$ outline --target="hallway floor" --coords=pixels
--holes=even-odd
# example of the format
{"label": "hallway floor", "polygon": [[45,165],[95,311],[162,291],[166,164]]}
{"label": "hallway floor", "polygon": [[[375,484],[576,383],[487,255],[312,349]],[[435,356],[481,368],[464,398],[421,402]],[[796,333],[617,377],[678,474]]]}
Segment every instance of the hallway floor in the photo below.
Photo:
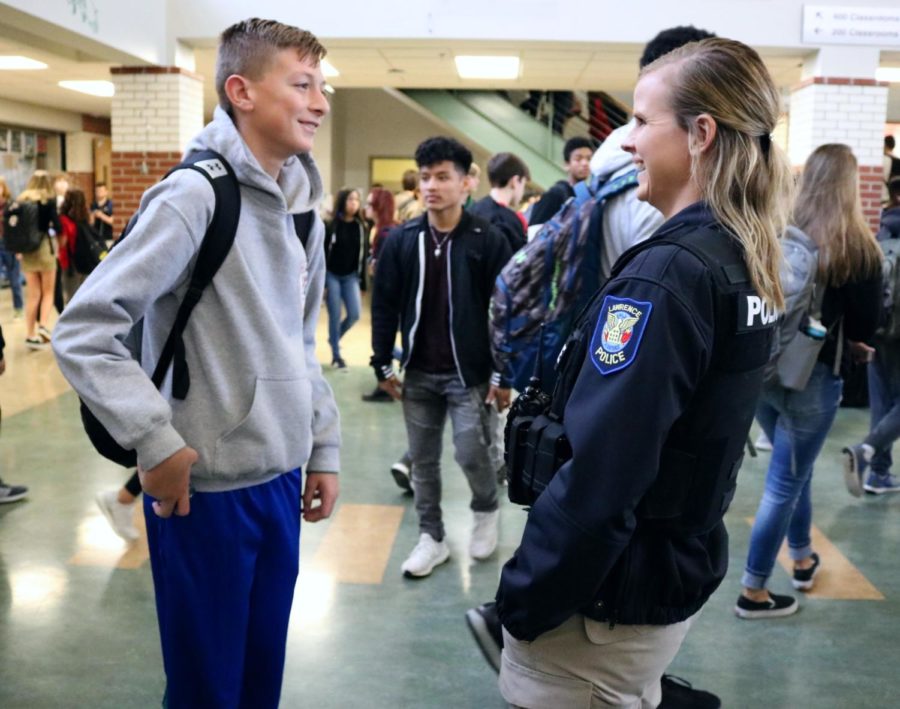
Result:
{"label": "hallway floor", "polygon": [[[448,434],[444,449],[444,510],[452,559],[426,579],[411,582],[400,575],[400,565],[418,538],[412,498],[403,496],[389,474],[390,465],[406,448],[400,405],[362,403],[359,395],[372,389],[375,380],[368,366],[368,324],[364,319],[344,338],[348,373],[325,369],[341,409],[344,442],[341,499],[332,520],[302,528],[301,570],[291,623],[282,707],[393,709],[399,707],[504,708],[494,676],[470,637],[462,616],[467,608],[493,597],[501,565],[516,548],[526,515],[505,499],[501,507],[500,549],[489,561],[477,563],[466,556],[471,517],[465,480],[455,463]],[[159,706],[164,686],[145,537],[129,547],[112,532],[93,501],[96,492],[123,484],[129,473],[95,455],[81,429],[76,398],[59,375],[51,352],[26,352],[23,322],[13,322],[8,292],[0,292],[0,316],[7,342],[7,372],[0,380],[4,419],[0,441],[0,477],[30,487],[26,501],[0,506],[0,708],[94,707],[117,709]],[[867,411],[841,409],[813,480],[817,550],[824,560],[815,591],[801,598],[801,612],[783,620],[741,621],[732,612],[754,512],[762,489],[767,453],[745,460],[738,493],[727,518],[733,555],[728,576],[695,625],[669,671],[721,696],[724,707],[884,707],[894,705],[900,685],[896,654],[900,632],[900,495],[852,499],[843,488],[839,453],[842,445],[859,440],[867,427]],[[793,593],[787,571],[777,567],[771,589]],[[324,309],[320,326],[320,361],[329,362]]]}

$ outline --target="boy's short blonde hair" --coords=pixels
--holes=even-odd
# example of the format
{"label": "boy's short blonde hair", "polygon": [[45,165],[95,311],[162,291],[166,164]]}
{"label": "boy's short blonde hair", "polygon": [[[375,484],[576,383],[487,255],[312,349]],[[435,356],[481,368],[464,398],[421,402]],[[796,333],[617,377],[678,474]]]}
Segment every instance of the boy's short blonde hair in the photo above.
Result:
{"label": "boy's short blonde hair", "polygon": [[277,21],[252,18],[237,23],[226,29],[221,36],[216,65],[215,84],[220,106],[230,115],[232,108],[225,91],[225,83],[229,76],[237,74],[258,81],[268,68],[273,57],[279,50],[295,48],[301,59],[314,59],[317,63],[325,57],[326,50],[312,33]]}

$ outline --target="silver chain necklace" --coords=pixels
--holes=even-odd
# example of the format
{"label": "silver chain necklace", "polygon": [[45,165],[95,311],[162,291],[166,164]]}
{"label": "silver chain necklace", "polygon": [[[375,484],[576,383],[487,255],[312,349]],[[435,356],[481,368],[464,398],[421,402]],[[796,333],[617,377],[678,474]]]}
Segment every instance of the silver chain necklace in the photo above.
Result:
{"label": "silver chain necklace", "polygon": [[435,258],[439,259],[442,253],[443,247],[451,236],[452,231],[447,233],[440,241],[435,235],[436,230],[433,226],[429,225],[431,237],[435,247],[433,251]]}

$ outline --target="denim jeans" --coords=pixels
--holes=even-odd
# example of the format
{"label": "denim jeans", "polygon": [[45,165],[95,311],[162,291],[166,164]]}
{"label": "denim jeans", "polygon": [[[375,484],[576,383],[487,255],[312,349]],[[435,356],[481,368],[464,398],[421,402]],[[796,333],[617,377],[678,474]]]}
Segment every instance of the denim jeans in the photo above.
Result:
{"label": "denim jeans", "polygon": [[810,485],[814,464],[833,422],[841,398],[842,380],[833,374],[830,367],[820,362],[816,364],[806,389],[798,392],[775,386],[765,388],[757,409],[757,420],[774,446],[762,496],[751,535],[749,552],[742,583],[746,588],[764,589],[773,569],[780,546],[787,534],[790,555],[793,560],[805,559],[812,553],[810,534],[812,519],[812,507]]}
{"label": "denim jeans", "polygon": [[[326,271],[326,303],[329,320],[329,343],[331,347],[333,359],[341,358],[339,343],[342,336],[360,319],[360,296],[359,277],[356,273],[340,276]],[[342,301],[346,310],[346,318],[341,319],[341,309]]]}
{"label": "denim jeans", "polygon": [[15,254],[0,248],[0,262],[9,281],[12,294],[14,310],[22,310],[24,306],[23,301],[22,281],[20,265],[18,260]]}
{"label": "denim jeans", "polygon": [[871,423],[870,432],[864,442],[876,449],[870,464],[873,473],[883,475],[889,472],[892,464],[891,448],[894,442],[900,435],[900,342],[890,342],[879,340],[875,343],[875,357],[868,367],[868,381],[871,415]]}
{"label": "denim jeans", "polygon": [[444,536],[441,506],[441,477],[440,464],[444,426],[448,412],[452,423],[455,459],[464,472],[472,493],[470,508],[477,512],[488,512],[498,509],[496,476],[490,459],[491,425],[487,408],[484,403],[488,388],[487,384],[466,388],[456,373],[436,374],[407,369],[403,390],[403,412],[408,435],[409,453],[412,460],[412,480],[420,531],[429,534],[439,542]]}

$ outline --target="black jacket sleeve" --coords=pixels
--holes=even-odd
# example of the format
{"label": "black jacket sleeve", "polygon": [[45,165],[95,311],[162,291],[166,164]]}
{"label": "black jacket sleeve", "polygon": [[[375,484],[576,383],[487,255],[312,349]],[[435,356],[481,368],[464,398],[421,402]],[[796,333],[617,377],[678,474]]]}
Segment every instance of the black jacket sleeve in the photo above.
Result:
{"label": "black jacket sleeve", "polygon": [[560,183],[557,183],[549,189],[533,207],[529,221],[529,226],[544,224],[552,218],[559,210],[570,196],[571,196]]}
{"label": "black jacket sleeve", "polygon": [[842,287],[845,311],[844,333],[848,340],[855,341],[867,341],[873,336],[880,322],[880,314],[882,294],[882,280],[880,272],[877,276],[866,280],[849,283]]}
{"label": "black jacket sleeve", "polygon": [[[822,322],[828,327],[835,323],[839,317],[843,316],[844,337],[855,342],[864,342],[872,338],[881,320],[881,303],[882,293],[881,272],[864,280],[851,281],[837,288],[827,288],[822,306]],[[834,340],[835,335],[828,338]]]}
{"label": "black jacket sleeve", "polygon": [[[714,320],[713,285],[707,274],[693,285],[690,298],[657,282],[634,278],[614,284],[601,305],[584,361],[564,413],[565,428],[574,457],[562,467],[530,511],[520,547],[503,570],[497,598],[502,624],[517,638],[528,641],[557,626],[592,602],[602,583],[628,545],[636,526],[635,509],[657,476],[661,450],[673,424],[685,410],[711,359]],[[609,297],[650,304],[639,342],[627,367],[604,375],[597,363],[599,338],[616,302]]]}
{"label": "black jacket sleeve", "polygon": [[[514,254],[507,238],[492,227],[496,238],[493,239],[492,247],[486,253],[485,283],[479,284],[486,296],[484,301],[489,303],[494,292],[497,278],[504,267]],[[494,372],[491,382],[503,388],[512,388],[512,383],[508,375],[508,369],[494,358],[493,366]]]}
{"label": "black jacket sleeve", "polygon": [[393,375],[393,349],[397,331],[401,320],[403,278],[410,275],[403,273],[401,265],[401,228],[397,227],[385,237],[380,252],[372,297],[372,344],[373,354],[370,362],[379,380],[386,379]]}

